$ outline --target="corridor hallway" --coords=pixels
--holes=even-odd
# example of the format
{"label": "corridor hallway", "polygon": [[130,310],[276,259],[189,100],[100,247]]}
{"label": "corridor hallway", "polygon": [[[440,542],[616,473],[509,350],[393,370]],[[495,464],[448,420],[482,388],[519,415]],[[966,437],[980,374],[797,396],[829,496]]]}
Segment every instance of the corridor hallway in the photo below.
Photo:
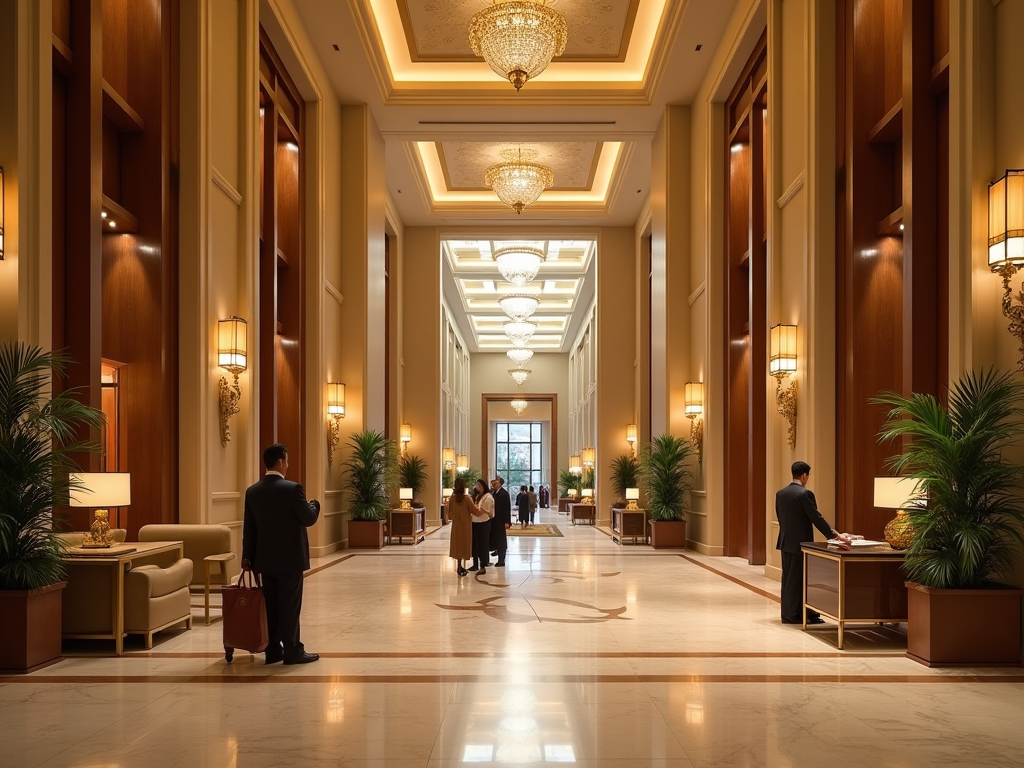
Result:
{"label": "corridor hallway", "polygon": [[[1024,669],[928,669],[905,659],[893,632],[847,631],[847,651],[835,651],[835,625],[808,632],[780,624],[777,585],[740,561],[615,544],[607,533],[589,526],[571,526],[564,515],[541,509],[539,522],[556,524],[564,537],[511,537],[507,567],[458,578],[447,555],[449,527],[433,532],[418,546],[392,546],[380,551],[342,551],[316,561],[306,581],[301,634],[308,650],[322,654],[317,664],[283,667],[239,651],[230,665],[223,660],[220,623],[158,634],[151,653],[131,636],[123,658],[100,657],[110,643],[75,646],[76,655],[33,675],[0,678],[0,763],[4,766],[147,766],[385,766],[445,768],[463,764],[536,765],[562,762],[591,767],[860,766],[879,768],[921,766],[1020,766],[1024,749]],[[193,616],[202,619],[201,600],[193,595]]]}

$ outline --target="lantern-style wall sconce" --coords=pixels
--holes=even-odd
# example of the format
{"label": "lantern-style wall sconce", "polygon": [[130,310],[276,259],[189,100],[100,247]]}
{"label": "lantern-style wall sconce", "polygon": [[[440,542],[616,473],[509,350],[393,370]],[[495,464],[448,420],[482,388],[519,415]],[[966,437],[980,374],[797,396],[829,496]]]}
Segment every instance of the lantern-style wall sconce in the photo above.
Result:
{"label": "lantern-style wall sconce", "polygon": [[230,372],[233,377],[233,383],[229,384],[226,377],[221,377],[219,383],[219,401],[221,445],[226,446],[230,439],[229,418],[238,413],[242,393],[239,384],[239,374],[247,369],[247,325],[245,320],[236,316],[218,321],[218,366]]}
{"label": "lantern-style wall sconce", "polygon": [[570,455],[569,468],[570,473],[577,475],[582,474],[582,470],[581,457],[578,455]]}
{"label": "lantern-style wall sconce", "polygon": [[456,464],[456,471],[460,473],[469,471],[469,461],[467,455],[463,454],[458,454]]}
{"label": "lantern-style wall sconce", "polygon": [[788,443],[791,449],[795,449],[797,408],[796,391],[796,381],[791,382],[784,391],[782,387],[782,380],[797,371],[797,326],[778,324],[770,329],[770,373],[777,379],[777,410],[789,423]]}
{"label": "lantern-style wall sconce", "polygon": [[1002,277],[1004,292],[1002,303],[1002,312],[1009,321],[1008,329],[1020,342],[1018,368],[1024,372],[1024,287],[1015,297],[1009,282],[1024,263],[1024,170],[1007,170],[1004,175],[989,186],[989,251],[988,260],[990,268]]}
{"label": "lantern-style wall sconce", "polygon": [[703,407],[704,391],[702,382],[687,382],[684,386],[684,415],[691,420],[690,440],[697,452],[698,462],[702,464],[703,420]]}
{"label": "lantern-style wall sconce", "polygon": [[4,232],[5,210],[5,182],[4,169],[0,165],[0,260],[4,260]]}
{"label": "lantern-style wall sconce", "polygon": [[400,424],[400,437],[401,451],[403,454],[407,453],[408,447],[408,443],[412,441],[411,432],[411,425],[407,423]]}
{"label": "lantern-style wall sconce", "polygon": [[340,440],[340,420],[345,418],[346,408],[346,392],[344,383],[329,382],[327,386],[327,408],[328,416],[327,423],[328,457],[329,465],[333,464],[334,453]]}
{"label": "lantern-style wall sconce", "polygon": [[582,465],[586,468],[592,468],[595,463],[595,449],[592,447],[588,447],[583,450],[582,455]]}
{"label": "lantern-style wall sconce", "polygon": [[627,424],[626,431],[626,441],[630,446],[632,454],[635,458],[636,454],[637,432],[637,424]]}

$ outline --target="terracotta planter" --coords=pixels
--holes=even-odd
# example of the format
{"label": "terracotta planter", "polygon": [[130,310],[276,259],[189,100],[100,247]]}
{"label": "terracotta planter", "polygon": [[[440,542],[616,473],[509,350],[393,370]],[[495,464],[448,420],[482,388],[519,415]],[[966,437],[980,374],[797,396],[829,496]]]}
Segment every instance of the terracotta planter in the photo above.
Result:
{"label": "terracotta planter", "polygon": [[4,616],[4,628],[0,635],[0,672],[29,673],[61,660],[62,604],[62,592],[67,582],[60,583],[36,590],[0,591],[0,616]]}
{"label": "terracotta planter", "polygon": [[349,535],[348,548],[353,549],[360,548],[381,549],[385,546],[384,527],[384,521],[349,520]]}
{"label": "terracotta planter", "polygon": [[908,582],[908,658],[928,666],[1021,666],[1021,601],[1022,589],[999,584],[983,589],[935,589]]}
{"label": "terracotta planter", "polygon": [[651,528],[651,546],[656,549],[666,548],[686,549],[686,521],[652,520],[648,522]]}

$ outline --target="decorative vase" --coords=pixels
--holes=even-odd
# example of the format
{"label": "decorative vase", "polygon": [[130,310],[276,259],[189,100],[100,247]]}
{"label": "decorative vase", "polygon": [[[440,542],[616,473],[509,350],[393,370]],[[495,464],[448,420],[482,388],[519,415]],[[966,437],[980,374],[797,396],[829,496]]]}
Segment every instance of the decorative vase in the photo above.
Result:
{"label": "decorative vase", "polygon": [[884,535],[886,540],[892,549],[901,551],[906,549],[913,540],[914,532],[909,519],[907,512],[903,510],[898,510],[895,518],[887,523],[884,528]]}

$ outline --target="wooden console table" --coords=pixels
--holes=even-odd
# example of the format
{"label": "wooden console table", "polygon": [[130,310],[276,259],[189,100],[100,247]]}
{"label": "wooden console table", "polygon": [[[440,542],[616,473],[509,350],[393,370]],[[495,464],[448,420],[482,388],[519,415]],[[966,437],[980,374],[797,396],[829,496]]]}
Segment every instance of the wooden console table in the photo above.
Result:
{"label": "wooden console table", "polygon": [[568,504],[568,508],[571,524],[576,525],[578,520],[592,525],[596,525],[596,505],[591,503],[585,504],[577,502]]}
{"label": "wooden console table", "polygon": [[635,546],[638,538],[642,538],[645,544],[649,543],[647,522],[648,518],[646,510],[642,509],[631,510],[623,508],[612,508],[611,515],[613,540],[622,545],[624,538],[631,538]]}
{"label": "wooden console table", "polygon": [[563,513],[568,514],[569,509],[569,505],[575,502],[575,499],[571,497],[563,497],[558,499],[557,508],[557,513]]}
{"label": "wooden console table", "polygon": [[103,549],[70,548],[64,551],[64,559],[67,575],[67,583],[62,602],[62,638],[67,639],[106,639],[115,641],[115,655],[119,656],[123,653],[124,623],[124,575],[133,567],[144,564],[154,564],[165,568],[183,558],[183,542],[127,542]]}
{"label": "wooden console table", "polygon": [[412,537],[412,545],[417,544],[424,539],[425,525],[425,507],[409,509],[393,509],[389,511],[387,522],[387,544],[391,544],[392,537],[398,538],[398,542],[402,544],[402,537]]}
{"label": "wooden console table", "polygon": [[904,554],[884,544],[868,547],[855,547],[848,551],[831,549],[823,542],[801,544],[804,561],[804,592],[803,629],[807,627],[807,612],[810,608],[838,622],[838,648],[843,649],[844,628],[847,623],[899,623],[908,621],[908,595],[902,570]]}

